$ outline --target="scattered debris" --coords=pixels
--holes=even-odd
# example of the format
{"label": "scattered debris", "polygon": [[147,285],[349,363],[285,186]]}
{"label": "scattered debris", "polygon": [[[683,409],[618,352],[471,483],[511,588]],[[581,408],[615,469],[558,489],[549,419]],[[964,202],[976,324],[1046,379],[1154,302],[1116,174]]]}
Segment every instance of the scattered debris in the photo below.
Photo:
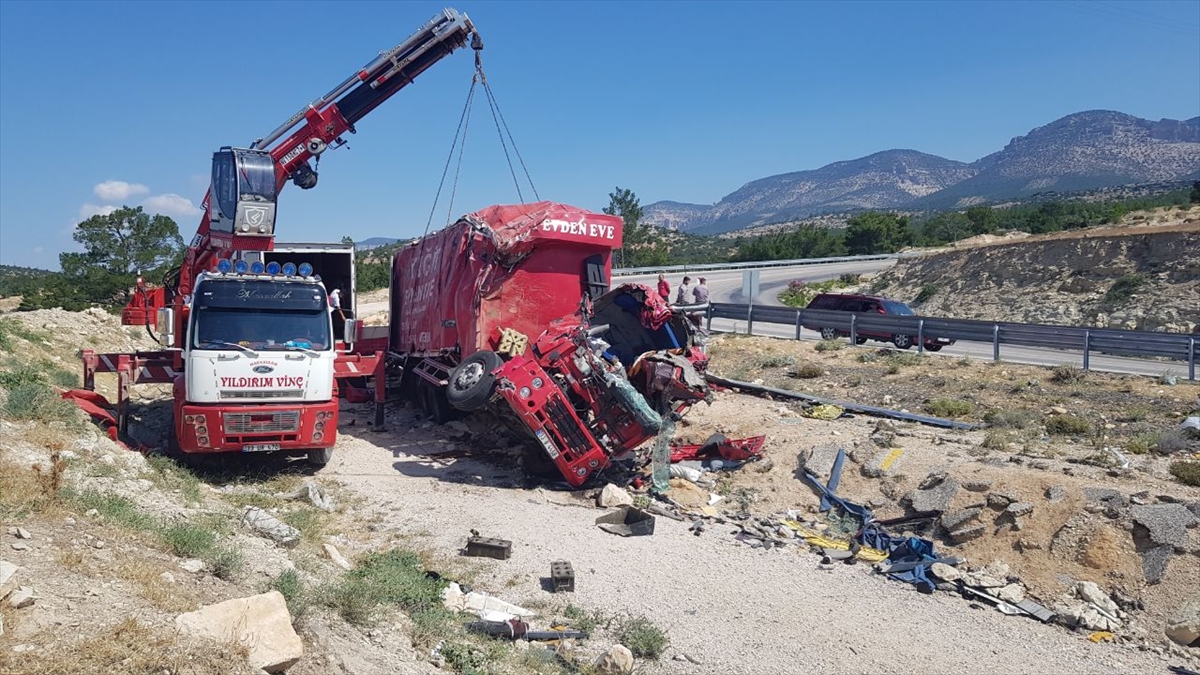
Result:
{"label": "scattered debris", "polygon": [[921,483],[922,487],[907,495],[904,501],[908,502],[913,510],[918,512],[943,511],[948,508],[950,503],[959,490],[959,483],[954,478],[941,473],[931,474]]}
{"label": "scattered debris", "polygon": [[642,536],[654,534],[655,517],[645,510],[630,506],[625,506],[617,510],[601,516],[596,519],[595,524],[607,532],[623,536]]}
{"label": "scattered debris", "polygon": [[495,637],[499,637],[512,640],[537,641],[553,641],[588,637],[587,633],[581,631],[567,630],[531,631],[529,624],[517,618],[505,620],[488,620],[470,623],[466,626],[471,630]]}
{"label": "scattered debris", "polygon": [[553,592],[575,592],[575,574],[572,566],[570,562],[565,560],[558,560],[551,563],[551,574],[550,576]]}
{"label": "scattered debris", "polygon": [[299,543],[301,533],[297,529],[285,523],[261,508],[254,506],[247,506],[243,515],[242,522],[258,533],[286,547],[292,547]]}
{"label": "scattered debris", "polygon": [[471,529],[471,535],[468,539],[463,555],[477,557],[488,557],[500,560],[506,560],[511,557],[512,547],[512,542],[508,540],[481,537],[477,531]]}
{"label": "scattered debris", "polygon": [[443,607],[454,611],[474,613],[484,620],[507,621],[517,617],[536,617],[537,613],[486,594],[475,591],[464,592],[459,584],[451,581],[442,593]]}
{"label": "scattered debris", "polygon": [[233,642],[247,649],[250,666],[272,673],[285,671],[300,660],[303,655],[303,643],[292,627],[292,619],[283,596],[277,590],[263,594],[231,600],[204,607],[197,611],[183,614],[176,618],[176,625],[179,631],[190,636],[201,636],[225,643]]}

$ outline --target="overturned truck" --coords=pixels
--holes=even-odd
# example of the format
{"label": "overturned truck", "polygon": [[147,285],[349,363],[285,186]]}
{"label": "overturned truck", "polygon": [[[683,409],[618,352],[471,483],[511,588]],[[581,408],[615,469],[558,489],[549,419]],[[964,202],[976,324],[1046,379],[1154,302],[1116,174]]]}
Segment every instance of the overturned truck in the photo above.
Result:
{"label": "overturned truck", "polygon": [[684,314],[676,311],[646,286],[628,283],[609,289],[612,251],[622,244],[622,219],[552,202],[495,206],[465,216],[452,225],[398,250],[393,261],[388,343],[390,362],[404,373],[400,384],[438,421],[448,421],[456,412],[488,408],[528,435],[532,448],[550,458],[570,485],[580,486],[618,457],[659,433],[663,415],[676,414],[710,395],[702,374],[708,361],[698,345],[699,326]]}

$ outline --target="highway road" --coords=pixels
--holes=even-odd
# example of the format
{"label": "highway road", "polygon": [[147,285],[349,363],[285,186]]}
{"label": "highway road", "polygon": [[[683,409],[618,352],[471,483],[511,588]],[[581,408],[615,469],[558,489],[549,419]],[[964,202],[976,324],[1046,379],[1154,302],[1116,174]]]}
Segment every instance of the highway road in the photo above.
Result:
{"label": "highway road", "polygon": [[[808,282],[822,281],[845,274],[869,274],[885,269],[896,263],[890,259],[765,268],[760,271],[760,289],[755,301],[756,305],[782,306],[777,297],[792,279],[802,279]],[[1089,367],[1096,371],[1154,376],[1173,374],[1182,382],[1187,378],[1187,364],[1183,362],[1162,361],[1091,354]],[[1050,366],[1065,364],[1082,365],[1082,353],[1048,349],[1001,345],[1001,360],[1008,362]],[[703,274],[708,281],[711,302],[745,304],[742,289],[743,269],[735,270],[694,272],[688,273],[694,280]],[[944,348],[932,357],[993,359],[992,343],[960,342]],[[755,322],[754,335],[795,339],[795,327]],[[713,321],[713,330],[719,332],[745,332],[746,324],[742,321],[719,319]],[[614,276],[614,283],[634,282],[654,286],[657,282],[657,274],[629,276]],[[385,301],[360,304],[359,315],[365,317],[388,309]],[[673,293],[682,279],[683,273],[671,273],[668,277]],[[807,340],[820,340],[818,333],[804,329],[800,338]],[[888,344],[868,341],[863,348],[889,347]]]}

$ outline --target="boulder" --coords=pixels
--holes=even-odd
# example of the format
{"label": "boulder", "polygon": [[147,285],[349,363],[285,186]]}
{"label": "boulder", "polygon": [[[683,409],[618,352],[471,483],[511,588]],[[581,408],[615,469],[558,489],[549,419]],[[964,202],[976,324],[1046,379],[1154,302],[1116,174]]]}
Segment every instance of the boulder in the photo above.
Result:
{"label": "boulder", "polygon": [[633,498],[627,491],[613,484],[610,483],[605,485],[597,499],[598,506],[605,508],[610,508],[622,506],[628,506],[633,504]]}
{"label": "boulder", "polygon": [[21,586],[16,590],[11,593],[8,597],[8,603],[14,609],[20,609],[31,606],[35,603],[35,597],[33,589],[25,586]]}
{"label": "boulder", "polygon": [[1025,599],[1025,589],[1018,583],[1011,583],[994,591],[994,595],[1001,600],[1009,603],[1015,605],[1021,602]]}
{"label": "boulder", "polygon": [[11,592],[17,588],[17,573],[20,568],[16,565],[7,561],[0,560],[0,599],[4,598]]}
{"label": "boulder", "polygon": [[954,567],[943,563],[935,562],[930,567],[930,572],[936,577],[944,581],[951,582],[962,578],[962,573]]}
{"label": "boulder", "polygon": [[247,649],[250,666],[271,673],[282,672],[299,661],[303,654],[303,644],[292,626],[291,619],[284,597],[276,590],[264,594],[231,600],[204,607],[196,611],[180,615],[175,619],[178,631],[190,637],[204,637],[224,643],[233,642]]}
{"label": "boulder", "polygon": [[1200,595],[1196,595],[1172,614],[1166,626],[1165,632],[1168,638],[1185,647],[1189,646],[1200,647]]}
{"label": "boulder", "polygon": [[300,531],[285,523],[259,507],[251,506],[246,508],[242,521],[246,525],[258,533],[286,547],[294,546],[300,542]]}
{"label": "boulder", "polygon": [[1075,596],[1084,601],[1094,604],[1109,613],[1115,614],[1119,609],[1116,603],[1110,598],[1108,594],[1095,583],[1088,581],[1082,581],[1077,583],[1073,590]]}
{"label": "boulder", "polygon": [[[909,499],[912,509],[917,512],[944,511],[948,508],[950,503],[959,490],[959,484],[954,478],[944,477],[925,489],[919,489],[910,494]],[[925,484],[929,484],[930,479],[927,478]]]}
{"label": "boulder", "polygon": [[608,651],[600,655],[593,664],[595,672],[605,675],[627,675],[633,672],[634,658],[631,651],[623,645],[616,644],[612,646]]}

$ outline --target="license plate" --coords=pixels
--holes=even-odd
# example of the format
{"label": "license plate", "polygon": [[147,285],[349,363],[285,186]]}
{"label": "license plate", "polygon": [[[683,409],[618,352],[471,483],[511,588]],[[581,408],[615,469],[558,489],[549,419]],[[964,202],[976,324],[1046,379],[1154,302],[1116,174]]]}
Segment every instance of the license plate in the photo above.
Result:
{"label": "license plate", "polygon": [[259,444],[247,444],[243,446],[242,451],[245,452],[272,452],[279,451],[282,446],[278,443],[261,443]]}
{"label": "license plate", "polygon": [[536,436],[552,459],[557,459],[559,455],[559,452],[544,430],[539,429],[534,432]]}

